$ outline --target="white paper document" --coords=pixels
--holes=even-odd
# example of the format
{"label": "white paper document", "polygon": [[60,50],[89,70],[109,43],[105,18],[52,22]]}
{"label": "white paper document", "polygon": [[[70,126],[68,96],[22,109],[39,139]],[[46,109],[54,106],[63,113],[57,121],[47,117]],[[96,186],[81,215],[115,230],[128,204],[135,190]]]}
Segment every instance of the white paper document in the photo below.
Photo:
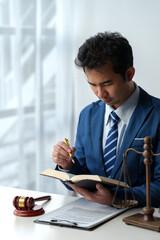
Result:
{"label": "white paper document", "polygon": [[90,202],[84,199],[85,198],[81,198],[77,200],[57,209],[46,214],[42,216],[33,222],[40,223],[52,224],[57,225],[75,227],[87,229],[91,229],[100,224],[116,216],[125,211],[127,210],[125,209],[117,209],[113,207],[96,203]]}

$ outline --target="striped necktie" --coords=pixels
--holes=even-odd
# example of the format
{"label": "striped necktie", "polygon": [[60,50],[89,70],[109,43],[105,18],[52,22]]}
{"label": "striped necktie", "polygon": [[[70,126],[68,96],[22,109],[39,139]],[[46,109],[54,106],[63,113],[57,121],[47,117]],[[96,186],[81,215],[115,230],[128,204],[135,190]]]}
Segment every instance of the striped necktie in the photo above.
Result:
{"label": "striped necktie", "polygon": [[109,116],[113,123],[110,129],[106,140],[104,152],[104,163],[106,171],[107,177],[110,178],[111,176],[112,169],[113,169],[116,157],[117,140],[118,138],[118,128],[117,126],[118,122],[120,119],[116,114],[115,112],[111,112]]}

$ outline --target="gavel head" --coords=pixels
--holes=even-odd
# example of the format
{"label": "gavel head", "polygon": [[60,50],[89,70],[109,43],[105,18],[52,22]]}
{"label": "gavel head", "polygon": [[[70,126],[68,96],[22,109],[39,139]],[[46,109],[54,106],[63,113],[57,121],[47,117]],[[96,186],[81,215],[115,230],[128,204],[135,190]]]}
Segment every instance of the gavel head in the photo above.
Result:
{"label": "gavel head", "polygon": [[24,210],[31,209],[35,206],[35,202],[34,198],[30,197],[28,197],[16,196],[13,200],[13,205],[16,209],[20,209]]}

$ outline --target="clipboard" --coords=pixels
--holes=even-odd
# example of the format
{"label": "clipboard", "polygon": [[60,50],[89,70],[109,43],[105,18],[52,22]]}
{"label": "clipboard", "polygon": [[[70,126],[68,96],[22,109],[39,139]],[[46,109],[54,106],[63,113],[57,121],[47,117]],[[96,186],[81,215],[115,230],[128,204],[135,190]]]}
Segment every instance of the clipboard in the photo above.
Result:
{"label": "clipboard", "polygon": [[128,209],[117,209],[113,207],[92,202],[90,202],[83,198],[74,201],[64,206],[54,210],[42,216],[34,221],[36,223],[47,224],[61,226],[76,228],[78,228],[86,230],[92,230],[94,229],[103,223],[117,216],[127,210]]}

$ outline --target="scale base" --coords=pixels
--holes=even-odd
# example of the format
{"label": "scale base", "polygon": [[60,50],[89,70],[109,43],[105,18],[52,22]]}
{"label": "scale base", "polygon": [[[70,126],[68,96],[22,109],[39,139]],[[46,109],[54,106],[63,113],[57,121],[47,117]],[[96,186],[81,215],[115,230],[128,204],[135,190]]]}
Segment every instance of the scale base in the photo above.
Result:
{"label": "scale base", "polygon": [[126,224],[131,225],[137,226],[140,227],[145,228],[159,232],[160,232],[160,218],[156,217],[153,217],[153,220],[148,221],[144,221],[144,214],[141,214],[140,213],[124,218],[123,220]]}

